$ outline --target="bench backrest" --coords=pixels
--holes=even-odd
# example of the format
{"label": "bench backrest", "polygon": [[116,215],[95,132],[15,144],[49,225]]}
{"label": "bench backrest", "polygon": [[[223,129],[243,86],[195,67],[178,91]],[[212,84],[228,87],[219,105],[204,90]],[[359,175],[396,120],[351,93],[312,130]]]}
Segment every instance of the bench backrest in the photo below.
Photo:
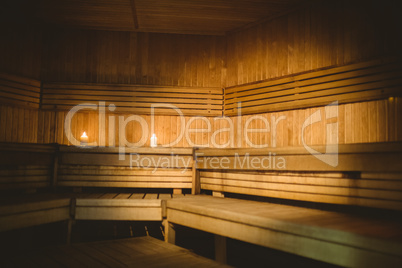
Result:
{"label": "bench backrest", "polygon": [[49,144],[45,145],[41,144],[2,143],[0,143],[0,189],[6,190],[11,189],[33,189],[47,187],[53,185],[55,158],[57,146]]}
{"label": "bench backrest", "polygon": [[[402,143],[387,143],[385,144],[365,144],[339,145],[336,165],[332,166],[320,160],[303,148],[261,149],[230,149],[226,150],[206,149],[198,149],[195,153],[197,158],[195,179],[197,182],[193,190],[196,194],[202,189],[223,192],[304,201],[369,207],[402,210]],[[325,152],[325,146],[313,147],[319,152]]]}
{"label": "bench backrest", "polygon": [[77,147],[61,146],[58,164],[58,171],[57,186],[86,187],[118,187],[141,188],[169,188],[176,189],[191,188],[192,178],[192,148],[151,148],[125,149],[125,153],[120,154],[118,148],[81,148]]}
{"label": "bench backrest", "polygon": [[66,146],[60,146],[56,144],[42,144],[0,143],[0,190],[15,189],[33,189],[52,186],[65,187],[104,187],[153,188],[188,189],[192,188],[192,172],[193,160],[191,148],[151,148],[125,149],[124,160],[120,160],[119,148],[97,148]]}

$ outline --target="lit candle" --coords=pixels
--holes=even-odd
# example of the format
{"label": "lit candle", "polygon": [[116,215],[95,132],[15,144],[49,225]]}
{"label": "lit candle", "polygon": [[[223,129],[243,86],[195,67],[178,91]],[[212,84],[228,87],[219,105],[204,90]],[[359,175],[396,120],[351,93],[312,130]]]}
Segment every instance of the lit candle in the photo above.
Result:
{"label": "lit candle", "polygon": [[82,136],[80,138],[80,144],[84,146],[87,145],[88,141],[88,137],[86,133],[87,132],[83,132]]}
{"label": "lit candle", "polygon": [[150,142],[150,146],[153,147],[157,147],[157,138],[155,134],[152,134],[152,136]]}

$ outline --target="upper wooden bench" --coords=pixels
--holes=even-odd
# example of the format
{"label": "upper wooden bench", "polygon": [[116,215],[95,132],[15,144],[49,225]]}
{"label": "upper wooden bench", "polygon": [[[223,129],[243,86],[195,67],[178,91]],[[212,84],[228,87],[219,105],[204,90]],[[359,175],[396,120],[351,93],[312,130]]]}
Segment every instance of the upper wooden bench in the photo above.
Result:
{"label": "upper wooden bench", "polygon": [[32,144],[10,143],[0,143],[0,190],[21,189],[32,189],[49,187],[54,184],[55,158],[57,149],[57,145],[47,144]]}
{"label": "upper wooden bench", "polygon": [[32,144],[10,143],[0,143],[0,190],[19,189],[31,189],[52,187],[69,187],[146,188],[163,188],[176,189],[175,193],[179,193],[183,189],[192,189],[192,172],[193,160],[191,148],[149,148],[125,149],[124,160],[120,160],[119,148],[97,148],[66,146],[62,146],[55,144]]}
{"label": "upper wooden bench", "polygon": [[[321,161],[311,154],[304,148],[231,149],[222,150],[214,149],[201,149],[195,151],[197,158],[195,180],[193,192],[198,193],[202,190],[269,197],[274,198],[342,205],[370,207],[383,209],[402,210],[402,166],[400,162],[402,158],[402,143],[376,143],[374,144],[359,144],[339,145],[338,151],[338,164],[334,167]],[[325,146],[317,146],[312,148],[319,152],[325,152]],[[280,160],[284,165],[277,165]],[[271,166],[269,166],[269,158],[271,158]],[[275,160],[277,164],[272,164]]]}
{"label": "upper wooden bench", "polygon": [[191,188],[192,178],[192,148],[142,148],[132,149],[126,148],[121,161],[118,148],[84,148],[69,146],[60,146],[58,165],[58,171],[57,186],[84,187],[100,187],[143,188],[163,188],[180,189]]}

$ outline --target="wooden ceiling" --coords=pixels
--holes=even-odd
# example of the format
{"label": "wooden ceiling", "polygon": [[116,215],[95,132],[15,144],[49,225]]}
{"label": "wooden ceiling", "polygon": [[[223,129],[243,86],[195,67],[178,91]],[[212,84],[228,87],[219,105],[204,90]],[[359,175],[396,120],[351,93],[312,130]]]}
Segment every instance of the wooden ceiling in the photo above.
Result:
{"label": "wooden ceiling", "polygon": [[130,31],[153,32],[205,34],[218,35],[228,32],[265,18],[281,14],[293,9],[306,0],[41,0],[36,8],[34,17],[47,25],[71,28],[76,28],[121,31]]}

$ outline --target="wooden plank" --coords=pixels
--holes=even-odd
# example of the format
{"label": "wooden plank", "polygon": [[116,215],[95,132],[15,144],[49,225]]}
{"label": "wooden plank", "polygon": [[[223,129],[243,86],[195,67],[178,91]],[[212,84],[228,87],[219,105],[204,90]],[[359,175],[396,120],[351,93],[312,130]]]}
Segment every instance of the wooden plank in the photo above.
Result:
{"label": "wooden plank", "polygon": [[15,75],[6,73],[0,73],[0,79],[9,81],[13,81],[19,83],[32,86],[33,87],[39,88],[40,86],[40,81],[39,81],[35,79]]}
{"label": "wooden plank", "polygon": [[134,193],[128,198],[131,199],[144,199],[142,198],[146,195],[143,193]]}
{"label": "wooden plank", "polygon": [[[361,62],[359,63],[341,66],[333,68],[329,67],[325,69],[314,72],[309,72],[295,76],[290,76],[285,78],[279,79],[274,78],[272,81],[267,81],[259,84],[259,87],[266,87],[271,85],[288,83],[297,80],[303,80],[310,79],[314,77],[319,77],[324,76],[335,73],[340,73],[347,72],[353,70],[363,69],[368,68],[379,65],[390,63],[397,61],[395,58],[379,58],[381,59],[376,59],[372,61]],[[255,85],[246,85],[242,86],[237,86],[229,87],[225,90],[227,93],[231,93],[237,91],[241,88],[242,90],[246,90],[255,88]]]}
{"label": "wooden plank", "polygon": [[344,178],[342,173],[337,176],[330,173],[306,174],[305,172],[301,173],[276,173],[260,174],[228,172],[212,172],[201,172],[201,180],[204,178],[218,178],[222,180],[237,180],[253,182],[257,184],[262,182],[271,183],[296,184],[308,185],[342,187],[377,189],[402,190],[401,180],[387,180],[373,175],[369,176],[370,180],[364,179],[362,175],[360,178]]}
{"label": "wooden plank", "polygon": [[102,181],[93,181],[95,182],[87,181],[59,181],[58,186],[79,187],[112,187],[135,188],[184,188],[191,189],[191,182],[184,183],[178,182],[124,182]]}
{"label": "wooden plank", "polygon": [[105,175],[107,176],[101,175],[88,175],[84,173],[79,175],[60,175],[58,180],[65,181],[109,181],[114,182],[112,181],[119,182],[191,182],[191,177],[178,177],[148,176],[115,176]]}
{"label": "wooden plank", "polygon": [[76,207],[76,213],[75,218],[78,220],[107,220],[130,221],[162,221],[162,207]]}
{"label": "wooden plank", "polygon": [[35,211],[22,213],[18,214],[3,216],[1,217],[0,228],[1,231],[6,231],[38,225],[55,222],[62,221],[69,219],[70,215],[69,216],[70,207],[61,207],[59,208],[52,208],[45,210]]}
{"label": "wooden plank", "polygon": [[149,193],[145,194],[144,198],[145,200],[150,199],[158,199],[158,194],[156,193]]}
{"label": "wooden plank", "polygon": [[[257,227],[253,225],[245,225],[240,223],[222,220],[218,218],[213,218],[207,217],[197,214],[188,213],[168,208],[168,215],[170,221],[190,227],[239,240],[275,249],[334,264],[344,266],[356,266],[354,267],[369,266],[374,267],[386,263],[390,265],[398,265],[401,260],[397,257],[392,257],[383,254],[341,244],[333,243],[323,240],[318,240],[313,238],[294,235]],[[353,258],[348,258],[349,254],[352,254]],[[357,259],[354,257],[361,256]]]}
{"label": "wooden plank", "polygon": [[[123,166],[130,167],[128,166],[150,168],[154,167],[169,168],[187,168],[191,167],[191,156],[181,156],[181,161],[169,161],[175,156],[147,155],[139,155],[141,154],[134,155],[131,161],[128,156],[123,160],[119,160],[118,154],[90,154],[70,153],[68,154],[61,154],[60,159],[60,163],[66,165],[66,164],[75,165],[85,164],[88,165],[99,165],[104,163],[110,166]],[[140,165],[144,162],[144,166]],[[132,161],[133,163],[129,162]]]}
{"label": "wooden plank", "polygon": [[74,169],[71,169],[69,165],[62,165],[60,168],[60,174],[67,175],[95,175],[104,176],[108,175],[123,176],[137,176],[142,177],[142,176],[165,177],[191,177],[192,171],[188,169],[174,169],[158,168],[157,170],[150,168],[149,169],[145,168],[116,167],[112,166],[98,166],[100,165],[90,166],[82,165],[78,166],[74,166]]}
{"label": "wooden plank", "polygon": [[400,191],[383,190],[358,188],[353,186],[347,187],[322,186],[316,185],[294,184],[287,184],[271,182],[262,182],[234,180],[223,180],[219,178],[211,179],[213,178],[201,178],[201,185],[213,185],[222,186],[223,190],[227,186],[235,188],[237,187],[242,188],[249,188],[252,192],[252,189],[257,188],[263,190],[268,190],[289,192],[308,193],[325,194],[339,196],[352,196],[358,198],[371,198],[389,200],[402,201],[402,192]]}

